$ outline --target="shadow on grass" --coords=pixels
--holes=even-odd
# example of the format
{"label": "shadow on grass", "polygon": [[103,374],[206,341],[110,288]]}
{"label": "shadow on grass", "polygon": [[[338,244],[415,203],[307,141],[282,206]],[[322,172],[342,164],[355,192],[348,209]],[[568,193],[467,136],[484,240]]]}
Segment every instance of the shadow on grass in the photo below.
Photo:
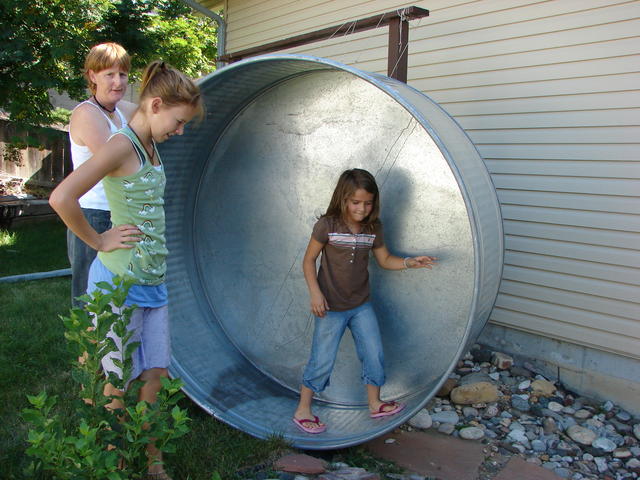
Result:
{"label": "shadow on grass", "polygon": [[7,276],[68,268],[69,264],[66,251],[66,227],[58,218],[20,223],[8,230],[0,229],[0,277]]}

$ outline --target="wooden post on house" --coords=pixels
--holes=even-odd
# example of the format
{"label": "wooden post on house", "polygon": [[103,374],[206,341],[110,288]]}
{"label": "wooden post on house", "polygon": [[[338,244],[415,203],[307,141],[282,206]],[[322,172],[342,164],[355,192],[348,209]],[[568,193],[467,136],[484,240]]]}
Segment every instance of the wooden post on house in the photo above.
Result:
{"label": "wooden post on house", "polygon": [[389,26],[388,51],[388,76],[406,83],[408,68],[408,54],[409,20],[425,17],[429,15],[429,10],[411,6],[362,19],[345,22],[341,25],[337,25],[258,46],[235,52],[225,54],[219,57],[219,61],[231,63],[249,57],[268,53],[311,43],[376,28],[387,25]]}
{"label": "wooden post on house", "polygon": [[388,47],[388,61],[387,76],[398,80],[405,83],[407,82],[408,66],[408,43],[409,23],[404,16],[397,16],[390,19],[389,24]]}

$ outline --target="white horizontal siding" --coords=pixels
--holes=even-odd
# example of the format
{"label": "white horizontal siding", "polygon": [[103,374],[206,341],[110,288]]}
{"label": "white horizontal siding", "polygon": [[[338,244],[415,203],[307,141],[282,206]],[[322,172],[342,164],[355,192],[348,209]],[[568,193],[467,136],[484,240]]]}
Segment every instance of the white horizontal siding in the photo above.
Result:
{"label": "white horizontal siding", "polygon": [[525,220],[516,220],[505,218],[503,222],[505,234],[523,237],[545,238],[578,243],[582,243],[622,248],[628,248],[629,245],[640,245],[640,233],[635,233],[624,231],[619,231],[602,228],[593,228],[562,225],[547,223],[534,222]]}
{"label": "white horizontal siding", "polygon": [[[506,246],[503,281],[491,321],[501,325],[634,357],[640,359],[640,1],[604,0],[500,0],[482,1],[444,0],[401,2],[389,0],[227,0],[228,51],[235,51],[412,5],[429,9],[431,16],[410,22],[409,83],[437,101],[465,129],[483,157],[495,185],[503,214]],[[387,27],[346,36],[342,35],[288,50],[326,57],[370,71],[387,73]]]}

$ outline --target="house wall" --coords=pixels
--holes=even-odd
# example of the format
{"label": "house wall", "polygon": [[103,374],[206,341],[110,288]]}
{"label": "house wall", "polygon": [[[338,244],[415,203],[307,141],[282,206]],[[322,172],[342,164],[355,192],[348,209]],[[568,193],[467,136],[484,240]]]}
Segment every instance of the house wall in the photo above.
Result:
{"label": "house wall", "polygon": [[[506,245],[504,275],[485,339],[497,346],[516,348],[518,341],[505,340],[515,332],[522,338],[543,339],[548,347],[529,350],[532,357],[556,344],[579,348],[581,356],[619,358],[638,366],[640,357],[640,1],[603,0],[489,0],[478,1],[444,0],[401,2],[389,0],[226,0],[227,53],[412,5],[428,9],[431,16],[410,22],[408,83],[431,97],[459,122],[479,150],[492,177],[502,208]],[[387,74],[387,27],[293,48],[287,51],[322,56],[369,71]],[[592,360],[580,366],[587,375],[591,371],[620,377],[622,391],[626,383],[636,383],[631,407],[640,412],[640,369],[621,372]]]}

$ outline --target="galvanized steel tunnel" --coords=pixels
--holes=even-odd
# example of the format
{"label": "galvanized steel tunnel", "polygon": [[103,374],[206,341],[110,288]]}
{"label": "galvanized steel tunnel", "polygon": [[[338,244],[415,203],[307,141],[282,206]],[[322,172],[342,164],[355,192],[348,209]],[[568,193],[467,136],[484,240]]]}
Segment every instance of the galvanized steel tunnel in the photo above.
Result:
{"label": "galvanized steel tunnel", "polygon": [[[167,175],[166,206],[169,255],[167,282],[169,290],[173,357],[171,372],[186,382],[185,391],[196,403],[219,419],[256,437],[282,434],[300,449],[328,449],[356,445],[386,432],[413,416],[437,391],[464,352],[479,335],[494,304],[502,271],[503,237],[499,205],[490,177],[477,151],[458,124],[428,97],[403,83],[320,58],[301,55],[265,55],[227,66],[200,81],[208,112],[202,124],[188,127],[184,136],[161,145]],[[378,419],[369,418],[359,364],[349,332],[344,336],[329,388],[315,401],[315,412],[330,426],[323,435],[301,433],[292,422],[302,371],[308,358],[313,325],[301,263],[314,221],[326,208],[340,172],[357,166],[374,173],[380,188],[386,241],[391,252],[401,255],[430,254],[440,258],[434,270],[382,271],[372,261],[370,269],[373,300],[379,318],[385,349],[387,383],[382,389],[383,399],[399,399],[408,405],[400,415]]]}

